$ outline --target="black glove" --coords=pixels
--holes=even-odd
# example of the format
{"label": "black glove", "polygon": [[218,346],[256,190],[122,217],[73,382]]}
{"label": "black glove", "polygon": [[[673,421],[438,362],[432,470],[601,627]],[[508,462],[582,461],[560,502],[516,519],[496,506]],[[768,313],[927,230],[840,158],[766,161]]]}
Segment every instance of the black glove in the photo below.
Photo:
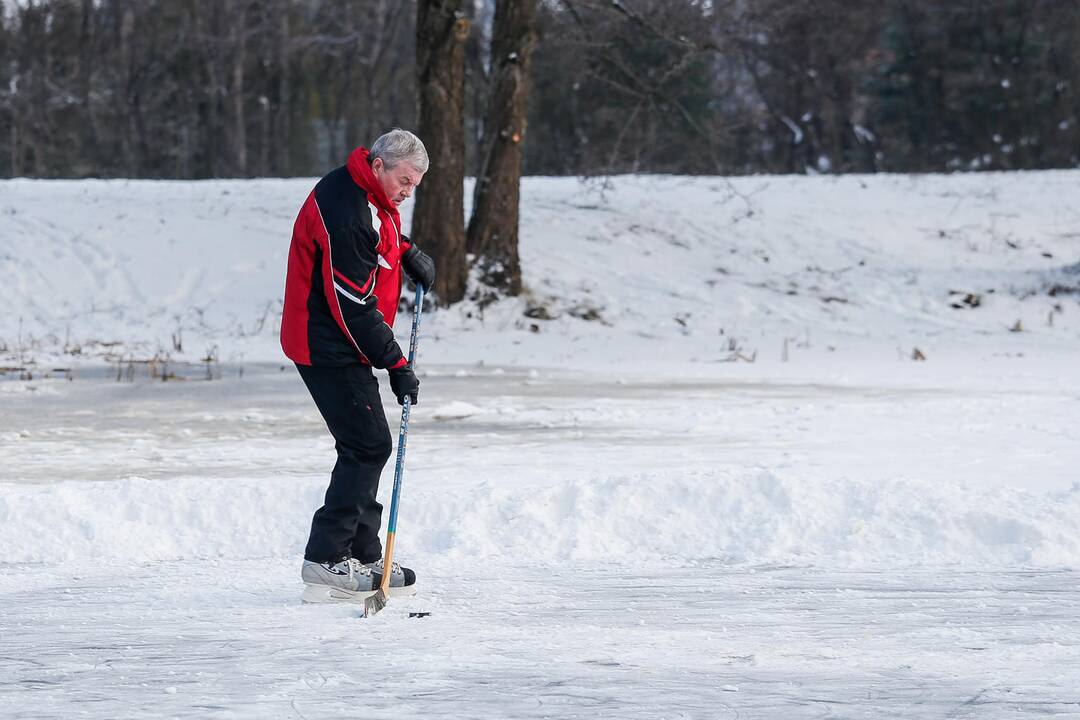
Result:
{"label": "black glove", "polygon": [[435,265],[433,259],[415,245],[411,245],[407,251],[402,255],[402,266],[409,278],[423,286],[425,292],[430,292],[435,282]]}
{"label": "black glove", "polygon": [[410,399],[411,405],[416,405],[418,402],[418,391],[420,383],[412,369],[408,366],[401,366],[403,367],[389,370],[389,377],[392,390],[400,405],[404,405],[404,400],[407,395]]}

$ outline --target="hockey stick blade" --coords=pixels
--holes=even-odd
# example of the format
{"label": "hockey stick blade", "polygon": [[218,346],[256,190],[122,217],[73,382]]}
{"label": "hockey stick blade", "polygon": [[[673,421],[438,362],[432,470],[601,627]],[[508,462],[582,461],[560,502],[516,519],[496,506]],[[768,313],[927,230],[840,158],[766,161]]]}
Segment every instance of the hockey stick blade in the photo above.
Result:
{"label": "hockey stick blade", "polygon": [[380,589],[379,591],[364,599],[364,616],[368,617],[377,613],[384,609],[387,603],[388,598],[384,590]]}

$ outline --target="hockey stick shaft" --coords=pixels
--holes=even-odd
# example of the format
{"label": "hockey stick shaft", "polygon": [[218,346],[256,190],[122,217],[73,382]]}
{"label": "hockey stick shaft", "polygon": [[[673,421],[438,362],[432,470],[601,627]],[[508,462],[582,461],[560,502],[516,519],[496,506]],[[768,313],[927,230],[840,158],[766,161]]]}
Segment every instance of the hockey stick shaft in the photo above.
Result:
{"label": "hockey stick shaft", "polygon": [[[411,404],[411,399],[407,395],[403,401],[396,460],[395,473],[384,558],[383,572],[380,587],[380,593],[384,599],[389,591],[396,531],[396,526],[403,473]],[[424,291],[423,287],[417,282],[408,358],[409,367],[414,369],[416,360],[419,327],[422,310]]]}

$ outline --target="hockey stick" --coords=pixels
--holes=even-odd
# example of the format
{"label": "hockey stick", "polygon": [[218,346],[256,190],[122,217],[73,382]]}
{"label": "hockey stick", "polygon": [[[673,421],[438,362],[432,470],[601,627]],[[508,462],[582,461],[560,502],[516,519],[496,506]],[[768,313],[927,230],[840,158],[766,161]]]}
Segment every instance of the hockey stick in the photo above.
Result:
{"label": "hockey stick", "polygon": [[[369,616],[381,611],[386,605],[389,595],[398,508],[404,465],[404,460],[411,403],[407,394],[403,401],[390,514],[388,524],[382,576],[379,591],[364,600],[364,616]],[[424,288],[417,282],[409,351],[408,362],[410,369],[415,367],[418,333],[423,301]]]}

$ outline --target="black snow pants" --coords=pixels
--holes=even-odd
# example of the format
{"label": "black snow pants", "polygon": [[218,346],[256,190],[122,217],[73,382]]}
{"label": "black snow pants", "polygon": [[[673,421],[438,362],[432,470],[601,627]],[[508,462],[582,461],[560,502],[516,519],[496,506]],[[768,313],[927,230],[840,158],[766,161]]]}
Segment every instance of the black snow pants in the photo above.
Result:
{"label": "black snow pants", "polygon": [[381,472],[392,452],[392,439],[380,399],[378,382],[369,365],[356,364],[343,367],[296,366],[335,440],[337,458],[323,504],[315,513],[304,558],[316,562],[337,561],[349,555],[365,563],[377,561],[383,553],[379,535],[382,507],[376,498]]}

